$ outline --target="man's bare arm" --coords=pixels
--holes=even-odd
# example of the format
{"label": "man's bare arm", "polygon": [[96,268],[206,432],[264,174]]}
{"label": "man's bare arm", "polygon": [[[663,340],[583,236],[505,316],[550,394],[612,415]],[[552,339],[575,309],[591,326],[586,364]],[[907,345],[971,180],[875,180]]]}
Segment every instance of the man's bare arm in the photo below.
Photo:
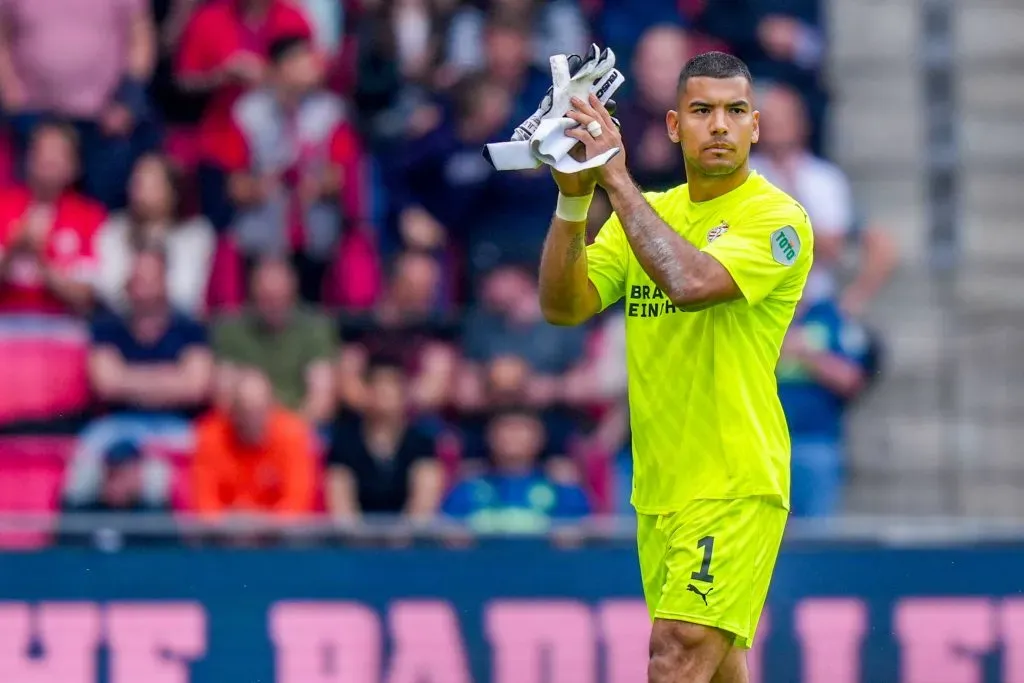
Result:
{"label": "man's bare arm", "polygon": [[629,176],[623,175],[621,180],[606,187],[611,204],[621,223],[628,241],[642,268],[675,306],[683,310],[698,310],[741,297],[741,292],[729,272],[713,257],[701,251],[679,235],[655,212]]}
{"label": "man's bare arm", "polygon": [[583,323],[601,310],[601,299],[597,290],[588,277],[585,240],[586,222],[571,222],[555,216],[552,221],[544,243],[541,259],[539,289],[541,307],[546,321],[556,325],[577,325]]}

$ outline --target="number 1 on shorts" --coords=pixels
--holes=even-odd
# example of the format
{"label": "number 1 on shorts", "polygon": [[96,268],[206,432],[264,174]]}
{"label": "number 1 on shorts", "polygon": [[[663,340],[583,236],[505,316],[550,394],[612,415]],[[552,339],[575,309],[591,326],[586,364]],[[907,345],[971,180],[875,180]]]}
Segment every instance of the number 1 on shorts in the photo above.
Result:
{"label": "number 1 on shorts", "polygon": [[697,547],[703,549],[703,560],[699,571],[691,572],[691,579],[694,580],[709,583],[713,583],[714,577],[710,573],[710,568],[714,546],[714,536],[706,536],[698,541]]}

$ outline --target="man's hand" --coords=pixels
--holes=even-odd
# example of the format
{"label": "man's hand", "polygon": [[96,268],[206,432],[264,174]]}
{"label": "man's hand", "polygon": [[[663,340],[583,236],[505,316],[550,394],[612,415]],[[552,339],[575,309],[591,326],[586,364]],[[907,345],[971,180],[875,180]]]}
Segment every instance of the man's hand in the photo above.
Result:
{"label": "man's hand", "polygon": [[16,245],[32,253],[41,255],[45,250],[47,239],[55,217],[55,209],[49,204],[33,204],[28,209],[23,217],[20,229],[15,240]]}
{"label": "man's hand", "polygon": [[[585,159],[590,159],[615,148],[620,149],[619,153],[602,166],[592,169],[597,183],[608,189],[624,182],[631,182],[626,165],[624,143],[619,129],[606,108],[592,93],[586,102],[573,97],[572,104],[575,109],[567,112],[565,116],[577,122],[579,126],[566,131],[564,134],[575,139],[584,145]],[[596,137],[589,132],[588,127],[593,122],[597,122],[601,128],[600,134]]]}
{"label": "man's hand", "polygon": [[226,72],[229,77],[249,87],[255,87],[261,85],[265,79],[266,73],[266,64],[260,56],[252,52],[240,51],[231,57],[225,65]]}
{"label": "man's hand", "polygon": [[[568,197],[580,197],[589,195],[594,193],[597,183],[596,169],[590,169],[570,174],[559,172],[551,166],[551,172],[561,195]],[[576,149],[580,149],[581,154],[584,150],[580,147],[573,149],[572,155],[576,156]]]}

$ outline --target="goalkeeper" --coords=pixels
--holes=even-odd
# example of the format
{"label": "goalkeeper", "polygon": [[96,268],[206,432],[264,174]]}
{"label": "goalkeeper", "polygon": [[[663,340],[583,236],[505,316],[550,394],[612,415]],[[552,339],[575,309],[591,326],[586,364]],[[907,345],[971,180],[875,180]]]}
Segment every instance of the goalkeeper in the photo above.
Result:
{"label": "goalkeeper", "polygon": [[[622,298],[625,302],[634,475],[632,501],[638,516],[638,549],[645,598],[653,621],[648,683],[747,683],[746,652],[753,641],[788,516],[790,445],[773,375],[781,346],[811,266],[813,245],[809,220],[801,205],[748,168],[749,147],[758,140],[758,113],[753,106],[751,75],[741,60],[716,51],[692,58],[679,76],[676,111],[666,113],[667,136],[681,147],[688,182],[663,193],[641,193],[627,171],[625,150],[602,166],[571,174],[552,171],[560,193],[541,259],[540,296],[545,317],[554,324],[577,326]],[[575,98],[567,115],[580,125],[565,132],[580,143],[573,152],[579,160],[594,158],[624,144],[606,108],[592,94],[587,102]],[[599,183],[607,193],[614,212],[590,246],[585,248],[585,226],[592,195]]]}

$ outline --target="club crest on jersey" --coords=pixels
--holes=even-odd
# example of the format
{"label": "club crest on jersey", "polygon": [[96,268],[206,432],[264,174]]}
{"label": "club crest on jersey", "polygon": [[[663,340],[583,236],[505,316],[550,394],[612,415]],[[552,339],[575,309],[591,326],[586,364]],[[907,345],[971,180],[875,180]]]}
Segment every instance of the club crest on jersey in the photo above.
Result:
{"label": "club crest on jersey", "polygon": [[708,231],[707,236],[707,241],[709,244],[727,232],[729,228],[728,223],[724,222]]}

